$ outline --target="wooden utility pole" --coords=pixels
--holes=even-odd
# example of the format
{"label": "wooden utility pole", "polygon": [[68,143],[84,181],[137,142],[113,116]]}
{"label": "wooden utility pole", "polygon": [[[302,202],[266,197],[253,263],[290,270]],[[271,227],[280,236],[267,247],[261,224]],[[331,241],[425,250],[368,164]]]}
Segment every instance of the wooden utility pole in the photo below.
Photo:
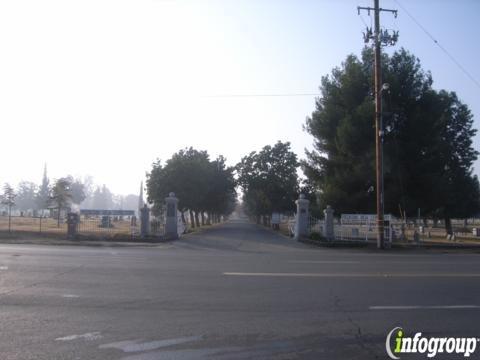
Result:
{"label": "wooden utility pole", "polygon": [[381,45],[394,45],[398,38],[398,31],[391,34],[386,30],[380,29],[380,11],[390,12],[397,16],[397,10],[383,9],[379,8],[379,0],[374,0],[374,8],[366,7],[357,7],[359,15],[361,10],[367,10],[369,15],[372,10],[374,13],[374,30],[367,28],[364,37],[365,42],[373,41],[374,51],[375,55],[374,74],[375,79],[374,84],[375,106],[375,130],[376,164],[376,197],[377,219],[377,246],[380,250],[385,248],[384,229],[384,195],[383,172],[383,139],[384,133],[382,119],[382,91],[385,87],[382,83],[381,64]]}

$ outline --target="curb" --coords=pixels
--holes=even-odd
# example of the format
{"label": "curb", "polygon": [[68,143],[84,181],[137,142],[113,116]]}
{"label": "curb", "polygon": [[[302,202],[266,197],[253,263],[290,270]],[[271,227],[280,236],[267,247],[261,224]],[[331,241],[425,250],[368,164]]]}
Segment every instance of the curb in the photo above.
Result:
{"label": "curb", "polygon": [[404,249],[431,249],[454,250],[475,250],[480,251],[480,245],[472,244],[459,244],[437,243],[393,243],[391,248]]}

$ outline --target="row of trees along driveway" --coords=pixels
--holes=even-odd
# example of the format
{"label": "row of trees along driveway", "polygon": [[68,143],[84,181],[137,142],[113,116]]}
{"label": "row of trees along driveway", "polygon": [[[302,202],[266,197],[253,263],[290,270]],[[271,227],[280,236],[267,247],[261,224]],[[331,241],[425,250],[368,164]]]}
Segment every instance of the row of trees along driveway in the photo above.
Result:
{"label": "row of trees along driveway", "polygon": [[242,158],[240,163],[236,165],[238,185],[242,188],[244,208],[248,215],[256,217],[259,223],[261,215],[265,218],[269,216],[274,212],[292,212],[295,198],[298,194],[298,177],[297,172],[298,162],[296,154],[290,150],[290,143],[277,142],[274,146],[265,146],[260,152],[252,152],[248,155]]}
{"label": "row of trees along driveway", "polygon": [[153,212],[157,214],[161,213],[164,200],[170,192],[174,192],[179,199],[179,208],[185,223],[185,212],[189,212],[191,226],[199,226],[205,224],[205,213],[208,213],[208,222],[212,219],[217,220],[220,215],[228,215],[235,209],[236,199],[235,181],[233,173],[234,169],[226,166],[224,157],[220,156],[216,159],[211,161],[207,152],[188,148],[175,153],[164,165],[158,159],[152,166],[152,170],[147,176],[146,184],[149,202],[153,204]]}
{"label": "row of trees along driveway", "polygon": [[[422,70],[419,59],[403,49],[390,56],[383,54],[383,82],[390,85],[389,91],[383,91],[384,154],[385,209],[387,213],[415,216],[420,208],[422,216],[445,219],[447,233],[452,234],[450,218],[464,218],[477,214],[480,209],[480,195],[478,178],[472,174],[472,166],[478,154],[471,144],[476,131],[473,127],[473,117],[468,107],[460,101],[454,92],[434,89],[432,75]],[[323,77],[320,89],[322,94],[316,101],[316,108],[311,117],[307,119],[305,128],[314,138],[314,150],[307,153],[307,160],[303,162],[304,172],[319,191],[321,207],[330,204],[340,213],[375,213],[375,168],[373,82],[373,54],[370,48],[365,48],[360,59],[351,54],[341,66],[333,69],[331,75]]]}

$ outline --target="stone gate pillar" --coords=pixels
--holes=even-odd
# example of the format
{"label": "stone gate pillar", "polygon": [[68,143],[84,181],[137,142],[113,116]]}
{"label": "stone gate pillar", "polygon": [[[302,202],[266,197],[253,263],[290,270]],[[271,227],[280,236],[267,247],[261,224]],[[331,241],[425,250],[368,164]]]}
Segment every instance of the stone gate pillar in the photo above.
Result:
{"label": "stone gate pillar", "polygon": [[150,218],[149,209],[146,204],[145,204],[143,208],[140,209],[140,223],[141,227],[140,229],[141,237],[148,237],[150,233]]}
{"label": "stone gate pillar", "polygon": [[166,215],[165,234],[165,238],[173,240],[179,238],[178,229],[178,222],[177,215],[178,199],[172,191],[166,199],[165,197],[166,207]]}
{"label": "stone gate pillar", "polygon": [[305,199],[305,195],[300,193],[299,199],[295,202],[297,206],[297,211],[295,225],[295,229],[294,236],[295,240],[298,240],[309,235],[308,233],[309,213],[308,208],[309,210],[309,200]]}
{"label": "stone gate pillar", "polygon": [[71,213],[71,212],[67,214],[67,237],[73,239],[75,238],[78,232],[79,216],[77,213]]}
{"label": "stone gate pillar", "polygon": [[324,211],[325,221],[324,232],[323,236],[328,240],[334,240],[334,211],[329,204],[327,207]]}

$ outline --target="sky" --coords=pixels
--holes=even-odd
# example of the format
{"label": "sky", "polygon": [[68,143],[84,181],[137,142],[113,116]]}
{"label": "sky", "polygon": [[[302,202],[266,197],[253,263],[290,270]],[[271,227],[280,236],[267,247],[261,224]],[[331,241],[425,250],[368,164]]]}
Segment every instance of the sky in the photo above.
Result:
{"label": "sky", "polygon": [[[315,96],[269,96],[230,97],[226,95],[316,94],[322,78],[343,62],[348,54],[360,54],[363,47],[362,30],[373,21],[366,13],[357,15],[357,6],[373,6],[373,1],[323,0],[22,0],[12,1],[0,0],[0,108],[1,130],[0,183],[27,180],[40,183],[45,162],[51,179],[70,174],[76,176],[92,175],[96,183],[105,184],[114,192],[120,194],[138,193],[139,185],[157,158],[166,161],[174,152],[189,146],[209,152],[212,158],[222,154],[232,166],[250,152],[277,141],[290,141],[299,158],[305,158],[305,149],[312,149],[313,138],[302,130],[302,126],[315,107]],[[475,128],[480,124],[479,87],[412,21],[399,5],[405,8],[476,80],[480,81],[478,26],[480,2],[475,0],[380,0],[380,7],[400,10],[397,18],[382,12],[381,22],[384,27],[400,31],[399,43],[394,47],[383,50],[390,52],[404,47],[419,58],[424,69],[432,72],[434,88],[456,91],[460,99],[469,106],[475,117]],[[480,162],[476,161],[475,173],[480,174]],[[477,135],[474,146],[480,149],[480,139]]]}

